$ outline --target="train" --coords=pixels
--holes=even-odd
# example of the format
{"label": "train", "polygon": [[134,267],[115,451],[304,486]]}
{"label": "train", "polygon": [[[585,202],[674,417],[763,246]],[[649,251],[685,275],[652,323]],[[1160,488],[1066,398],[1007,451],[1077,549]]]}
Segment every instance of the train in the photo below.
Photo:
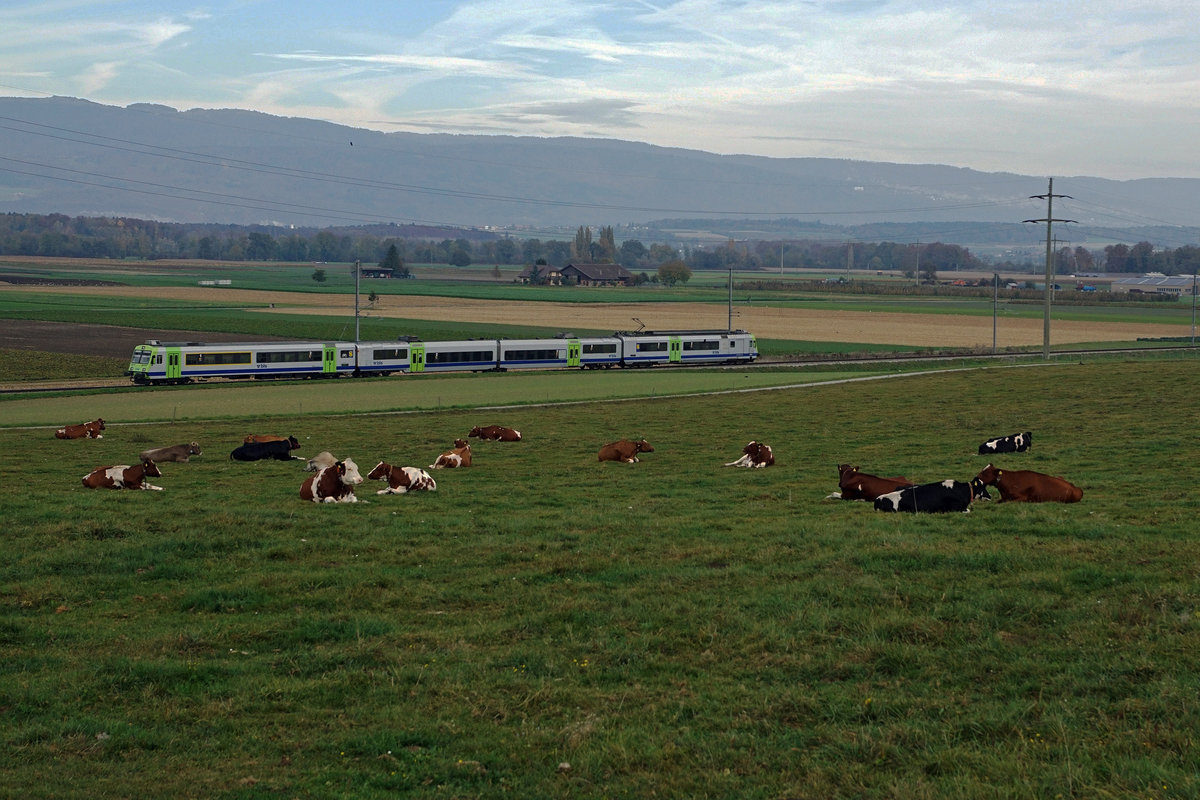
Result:
{"label": "train", "polygon": [[179,384],[214,378],[239,379],[354,377],[444,372],[529,370],[534,369],[584,369],[633,368],[666,365],[716,365],[752,363],[759,357],[755,336],[743,330],[707,330],[653,331],[616,331],[610,336],[587,337],[564,333],[552,338],[505,339],[481,339],[427,342],[404,335],[393,341],[349,342],[245,342],[221,343],[148,341],[135,347],[126,373],[136,385]]}

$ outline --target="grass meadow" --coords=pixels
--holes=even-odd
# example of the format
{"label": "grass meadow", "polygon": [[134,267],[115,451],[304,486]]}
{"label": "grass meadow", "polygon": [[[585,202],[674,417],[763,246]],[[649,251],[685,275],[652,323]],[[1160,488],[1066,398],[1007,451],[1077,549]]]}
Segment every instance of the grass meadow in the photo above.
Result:
{"label": "grass meadow", "polygon": [[[1200,565],[1194,473],[1198,384],[1195,359],[1144,360],[946,373],[754,393],[492,410],[458,409],[405,414],[244,416],[133,425],[139,394],[123,393],[128,415],[97,440],[57,441],[49,428],[0,428],[3,534],[0,541],[0,795],[27,798],[739,798],[1186,798],[1199,796]],[[978,504],[970,514],[915,516],[877,513],[867,504],[831,500],[838,462],[924,481],[971,478],[986,462],[974,452],[985,437],[1032,429],[1034,450],[996,463],[1066,476],[1085,490],[1079,505]],[[226,455],[250,431],[298,435],[305,458],[325,448],[368,469],[379,460],[424,467],[474,424],[509,424],[525,432],[522,443],[476,442],[473,468],[436,472],[437,492],[379,497],[364,483],[356,505],[322,506],[301,502],[302,462],[231,463]],[[140,449],[197,439],[206,451],[188,464],[163,464],[162,492],[87,491],[78,479],[94,466],[129,462]],[[657,449],[633,465],[596,462],[601,443],[644,435]],[[779,464],[763,471],[723,468],[751,437],[773,444]]]}

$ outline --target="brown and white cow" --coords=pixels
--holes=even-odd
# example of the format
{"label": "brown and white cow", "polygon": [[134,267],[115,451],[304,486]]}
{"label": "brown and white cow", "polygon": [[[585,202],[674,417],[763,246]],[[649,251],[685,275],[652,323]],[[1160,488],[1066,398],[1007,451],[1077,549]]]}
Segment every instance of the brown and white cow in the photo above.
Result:
{"label": "brown and white cow", "polygon": [[471,445],[463,439],[456,439],[452,450],[442,453],[429,468],[433,469],[467,467],[471,466],[472,460]]}
{"label": "brown and white cow", "polygon": [[972,482],[976,495],[984,486],[993,485],[1000,491],[1000,502],[1054,502],[1071,503],[1080,501],[1083,495],[1083,491],[1063,478],[1026,470],[1002,470],[989,463],[976,477]]}
{"label": "brown and white cow", "polygon": [[298,449],[300,445],[294,436],[267,435],[263,434],[250,434],[243,438],[243,444],[262,443],[280,441],[288,441],[292,449]]}
{"label": "brown and white cow", "polygon": [[151,460],[157,463],[174,462],[187,463],[192,455],[201,455],[202,451],[198,442],[194,442],[144,450],[138,455],[141,460]]}
{"label": "brown and white cow", "polygon": [[872,501],[883,495],[916,485],[903,476],[881,477],[861,472],[859,467],[841,463],[838,467],[839,475],[839,492],[830,496],[847,500],[865,500]]}
{"label": "brown and white cow", "polygon": [[742,450],[743,455],[734,462],[726,463],[725,466],[756,468],[761,468],[774,465],[775,461],[772,448],[767,444],[751,440]]}
{"label": "brown and white cow", "polygon": [[335,502],[352,503],[358,502],[354,490],[354,486],[362,483],[363,479],[354,461],[346,458],[329,467],[322,468],[312,477],[304,481],[300,488],[301,499],[319,503],[331,503]]}
{"label": "brown and white cow", "polygon": [[430,491],[436,491],[436,482],[426,471],[415,467],[397,467],[382,461],[371,470],[367,477],[372,480],[386,480],[389,488],[377,491],[377,494],[401,494],[411,491],[425,490]]}
{"label": "brown and white cow", "polygon": [[82,484],[86,488],[131,489],[142,490],[162,490],[162,487],[149,484],[144,480],[148,477],[161,477],[161,473],[153,460],[144,460],[135,466],[117,465],[96,468],[82,478]]}
{"label": "brown and white cow", "polygon": [[511,441],[518,441],[522,440],[522,435],[520,431],[502,426],[496,425],[482,426],[474,426],[468,434],[468,437],[476,437],[488,440]]}
{"label": "brown and white cow", "polygon": [[94,439],[103,438],[101,431],[105,430],[105,421],[101,418],[97,418],[96,420],[89,422],[64,426],[55,431],[55,437],[59,439],[70,439],[89,438]]}
{"label": "brown and white cow", "polygon": [[304,469],[309,472],[316,472],[323,468],[329,467],[335,465],[339,460],[328,451],[322,451],[308,461]]}
{"label": "brown and white cow", "polygon": [[598,456],[598,461],[619,461],[627,463],[636,463],[640,461],[636,454],[646,452],[653,452],[654,448],[644,439],[635,442],[631,440],[622,440],[604,445],[600,450]]}

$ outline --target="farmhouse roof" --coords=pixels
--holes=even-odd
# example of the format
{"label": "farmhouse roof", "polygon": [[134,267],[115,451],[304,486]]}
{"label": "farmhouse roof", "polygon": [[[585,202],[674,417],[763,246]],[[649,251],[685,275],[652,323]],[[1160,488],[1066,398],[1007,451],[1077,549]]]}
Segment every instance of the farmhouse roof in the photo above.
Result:
{"label": "farmhouse roof", "polygon": [[620,265],[612,264],[580,263],[571,262],[563,268],[564,275],[569,270],[573,270],[582,278],[595,281],[623,281],[633,279],[633,274]]}

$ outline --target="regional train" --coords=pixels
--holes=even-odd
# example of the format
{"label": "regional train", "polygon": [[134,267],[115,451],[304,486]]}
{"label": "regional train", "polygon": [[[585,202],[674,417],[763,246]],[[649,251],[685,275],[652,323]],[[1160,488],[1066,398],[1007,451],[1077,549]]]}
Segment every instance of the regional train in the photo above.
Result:
{"label": "regional train", "polygon": [[149,341],[135,347],[127,373],[136,384],[178,384],[213,378],[252,379],[363,376],[417,373],[579,368],[586,369],[647,367],[661,365],[711,365],[751,363],[759,357],[755,337],[744,330],[639,331],[618,331],[609,336],[585,337],[563,334],[553,338],[463,340],[426,342],[414,337],[401,337],[395,341],[353,342],[269,342],[219,343]]}

